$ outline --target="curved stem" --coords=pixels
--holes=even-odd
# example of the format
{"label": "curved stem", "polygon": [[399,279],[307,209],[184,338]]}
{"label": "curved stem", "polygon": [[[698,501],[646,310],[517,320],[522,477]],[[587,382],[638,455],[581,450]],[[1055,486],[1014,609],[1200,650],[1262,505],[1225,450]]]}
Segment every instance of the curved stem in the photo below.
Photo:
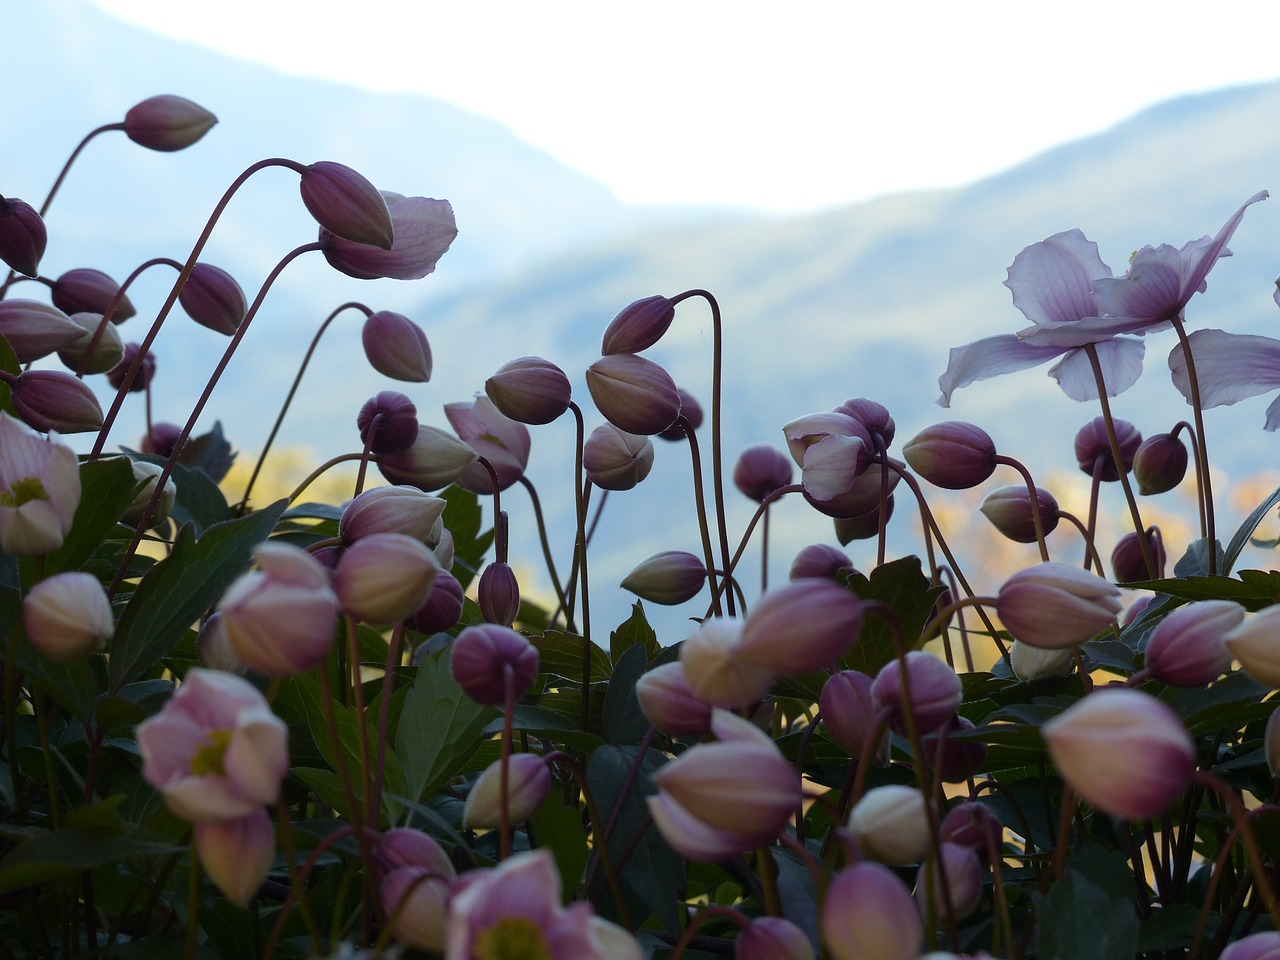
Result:
{"label": "curved stem", "polygon": [[1215,517],[1210,471],[1198,378],[1192,350],[1185,330],[1182,314],[1170,319],[1178,336],[1185,360],[1188,379],[1188,386],[1195,424],[1193,436],[1201,512],[1201,517],[1208,548],[1208,574],[1213,577],[1217,571],[1217,551]]}
{"label": "curved stem", "polygon": [[1081,520],[1073,514],[1059,508],[1059,518],[1066,520],[1074,525],[1080,534],[1085,548],[1084,569],[1088,569],[1091,563],[1095,566],[1099,576],[1105,577],[1105,571],[1100,557],[1089,531]]}
{"label": "curved stem", "polygon": [[134,269],[119,286],[105,310],[92,335],[75,372],[76,378],[83,379],[93,354],[106,328],[113,318],[128,289],[141,273],[153,266],[162,265],[169,265],[181,272],[182,265],[171,259],[162,257],[150,259]]}
{"label": "curved stem", "polygon": [[313,470],[293,491],[288,498],[290,504],[295,503],[305,490],[322,475],[330,469],[343,462],[362,461],[365,456],[363,452],[345,454],[336,456],[325,462]]}
{"label": "curved stem", "polygon": [[47,214],[48,209],[75,161],[91,140],[103,133],[114,130],[125,130],[123,121],[99,126],[85,136],[68,157],[38,212],[42,218]]}
{"label": "curved stem", "polygon": [[544,559],[556,595],[562,609],[566,611],[567,628],[571,632],[574,628],[571,614],[568,610],[565,593],[558,576],[549,542],[544,518],[539,497],[532,482],[523,475],[517,481],[524,486],[530,498],[534,513]]}

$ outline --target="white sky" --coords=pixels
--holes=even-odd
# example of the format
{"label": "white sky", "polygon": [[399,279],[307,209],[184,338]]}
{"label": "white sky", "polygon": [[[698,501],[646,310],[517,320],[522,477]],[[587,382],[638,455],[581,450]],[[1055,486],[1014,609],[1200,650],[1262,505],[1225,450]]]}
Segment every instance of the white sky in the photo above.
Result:
{"label": "white sky", "polygon": [[959,184],[995,172],[1056,144],[1107,128],[1143,107],[1178,94],[1280,77],[1273,15],[1258,3],[1129,2],[1125,0],[846,2],[733,0],[453,0],[210,0],[92,0],[110,13],[161,32],[294,73],[325,77],[373,89],[421,92],[500,120],[526,140],[607,184],[627,202],[726,202],[784,210],[843,203],[892,191]]}

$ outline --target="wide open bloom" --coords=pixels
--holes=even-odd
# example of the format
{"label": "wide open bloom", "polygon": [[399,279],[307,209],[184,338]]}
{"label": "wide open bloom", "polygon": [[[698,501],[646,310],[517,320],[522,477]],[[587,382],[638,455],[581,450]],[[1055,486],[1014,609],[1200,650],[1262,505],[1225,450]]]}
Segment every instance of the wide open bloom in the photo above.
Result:
{"label": "wide open bloom", "polygon": [[0,412],[0,551],[13,556],[49,553],[58,548],[70,529],[81,495],[79,468],[74,451],[52,438],[45,439],[25,424],[6,413]]}

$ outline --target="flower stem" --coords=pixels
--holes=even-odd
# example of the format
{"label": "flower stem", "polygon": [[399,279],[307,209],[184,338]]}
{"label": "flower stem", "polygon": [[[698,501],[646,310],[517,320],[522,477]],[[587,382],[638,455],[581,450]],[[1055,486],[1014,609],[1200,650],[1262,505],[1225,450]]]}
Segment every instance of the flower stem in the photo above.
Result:
{"label": "flower stem", "polygon": [[1216,573],[1217,561],[1217,547],[1214,509],[1210,470],[1198,378],[1192,350],[1184,326],[1183,318],[1180,314],[1170,319],[1179,338],[1185,360],[1188,379],[1188,386],[1195,424],[1193,447],[1197,472],[1202,521],[1208,548],[1208,574],[1213,577]]}

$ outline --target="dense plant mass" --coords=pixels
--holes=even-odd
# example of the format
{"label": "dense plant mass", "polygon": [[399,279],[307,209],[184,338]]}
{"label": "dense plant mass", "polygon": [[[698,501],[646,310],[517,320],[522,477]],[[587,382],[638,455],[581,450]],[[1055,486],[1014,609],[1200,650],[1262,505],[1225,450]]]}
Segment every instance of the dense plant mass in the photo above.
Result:
{"label": "dense plant mass", "polygon": [[[1014,258],[1006,284],[1031,327],[952,350],[939,401],[976,381],[1046,363],[1068,397],[1091,404],[1073,451],[1093,487],[1087,518],[1073,517],[978,425],[940,421],[898,446],[892,412],[869,398],[841,399],[727,460],[721,437],[721,313],[705,290],[638,299],[603,327],[601,357],[585,371],[591,409],[553,360],[524,356],[500,366],[473,400],[446,404],[447,428],[422,422],[416,400],[395,388],[350,400],[352,453],[327,463],[287,499],[265,504],[252,496],[285,411],[242,490],[225,481],[233,457],[221,431],[192,432],[265,296],[293,258],[317,252],[350,277],[416,279],[432,273],[457,232],[448,202],[383,191],[343,164],[268,158],[235,180],[183,260],[149,260],[121,283],[90,266],[43,276],[47,207],[0,197],[0,256],[12,270],[0,291],[0,639],[4,643],[0,777],[0,957],[444,957],[448,960],[887,959],[954,956],[1071,958],[1280,957],[1280,712],[1280,572],[1234,568],[1280,491],[1220,538],[1201,410],[1280,387],[1280,342],[1186,327],[1188,313],[1257,193],[1211,238],[1141,248],[1118,278],[1077,228],[1032,244]],[[592,570],[594,517],[648,476],[658,449],[692,462],[699,553],[673,547],[638,562],[622,584],[639,598],[624,624],[592,623]],[[294,171],[319,233],[284,255],[253,298],[200,254],[241,183],[270,165]],[[151,420],[152,344],[175,307],[229,339],[202,392],[171,423]],[[1026,555],[1022,570],[1001,581],[958,565],[930,503],[990,484],[982,514]],[[831,538],[790,557],[787,583],[756,587],[736,573],[754,539],[766,553],[771,504],[794,494],[834,521]],[[1170,329],[1172,379],[1193,415],[1148,437],[1112,414],[1109,401],[1138,379],[1144,348]],[[416,385],[432,375],[427,335],[408,317],[359,305],[367,361],[383,376]],[[201,140],[217,118],[180,96],[144,101],[85,139],[120,130],[143,148],[177,152]],[[527,467],[537,435],[572,430],[577,455],[561,471],[576,524],[572,556],[556,556]],[[713,320],[712,391],[706,410],[644,353],[693,310]],[[1144,521],[1142,500],[1186,484],[1197,491],[1199,538],[1177,546]],[[552,601],[532,601],[509,554],[508,513],[541,529]],[[359,470],[343,504],[304,500],[314,477],[350,460]],[[135,450],[108,443],[123,403],[146,401],[147,433]],[[1096,510],[1106,483],[1121,491],[1133,529],[1109,543]],[[155,265],[177,272],[160,307],[129,301],[132,280]],[[645,604],[682,605],[692,623],[683,636],[657,636]],[[915,518],[920,554],[890,557],[888,533]],[[729,529],[728,496],[758,505],[746,529]],[[124,343],[116,326],[135,313],[152,320],[138,343]],[[83,432],[91,450],[79,457],[60,435]],[[106,413],[85,377],[105,377]],[[841,548],[867,542],[864,570]]]}

